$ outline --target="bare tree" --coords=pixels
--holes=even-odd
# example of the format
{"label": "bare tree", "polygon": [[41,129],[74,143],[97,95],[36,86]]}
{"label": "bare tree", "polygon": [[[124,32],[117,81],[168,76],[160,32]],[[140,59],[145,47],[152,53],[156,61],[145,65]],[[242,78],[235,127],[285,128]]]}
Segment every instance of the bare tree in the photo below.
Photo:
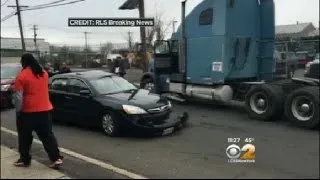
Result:
{"label": "bare tree", "polygon": [[110,54],[113,49],[113,44],[111,42],[107,42],[107,43],[101,45],[101,50],[100,48],[102,55],[103,53],[104,58],[109,54]]}
{"label": "bare tree", "polygon": [[126,36],[125,34],[124,37],[126,41],[127,41],[129,50],[132,51],[133,49],[134,44],[133,39],[133,35],[131,34],[134,34],[130,31],[128,31]]}
{"label": "bare tree", "polygon": [[173,22],[167,23],[169,24],[164,23],[163,18],[163,14],[165,13],[157,13],[155,16],[155,25],[152,27],[150,27],[146,28],[146,32],[147,42],[148,44],[152,44],[154,40],[156,34],[156,39],[159,40],[163,40],[165,37],[169,28],[172,23]]}

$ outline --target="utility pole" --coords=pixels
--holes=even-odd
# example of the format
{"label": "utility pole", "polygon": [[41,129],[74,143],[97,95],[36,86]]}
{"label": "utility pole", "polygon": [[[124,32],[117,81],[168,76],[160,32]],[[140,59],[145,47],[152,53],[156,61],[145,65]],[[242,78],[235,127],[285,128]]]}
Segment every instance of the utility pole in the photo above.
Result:
{"label": "utility pole", "polygon": [[[148,61],[147,63],[147,58],[146,49],[147,51],[146,42],[146,31],[144,26],[141,26],[140,29],[140,35],[142,46],[142,51],[143,67],[143,72],[146,72],[147,71],[147,67]],[[145,11],[144,4],[144,0],[139,0],[139,17],[141,18],[145,18]]]}
{"label": "utility pole", "polygon": [[85,37],[85,55],[86,67],[87,69],[88,63],[88,49],[87,38],[87,34],[88,34],[90,33],[85,31],[84,33]]}
{"label": "utility pole", "polygon": [[40,60],[40,54],[37,44],[37,32],[36,31],[38,30],[37,25],[33,25],[33,28],[32,29],[34,33],[34,40],[35,50],[38,57]]}
{"label": "utility pole", "polygon": [[132,48],[132,32],[129,31],[128,34],[128,41],[129,49],[131,52]]}
{"label": "utility pole", "polygon": [[16,15],[18,16],[18,20],[20,33],[21,39],[22,49],[24,53],[26,50],[24,38],[22,26],[21,13],[20,7],[30,7],[28,6],[20,6],[19,4],[19,0],[16,0],[16,6],[6,6],[9,7],[16,7],[17,9]]}

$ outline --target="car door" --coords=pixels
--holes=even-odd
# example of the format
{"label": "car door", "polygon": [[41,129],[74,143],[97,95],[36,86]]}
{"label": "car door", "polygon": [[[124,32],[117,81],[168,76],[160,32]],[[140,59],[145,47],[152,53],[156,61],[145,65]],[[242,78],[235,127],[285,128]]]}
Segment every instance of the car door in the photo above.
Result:
{"label": "car door", "polygon": [[51,83],[49,85],[49,94],[51,102],[54,108],[54,114],[55,118],[60,119],[64,119],[64,118],[67,114],[65,113],[67,113],[66,109],[64,105],[65,100],[65,96],[67,92],[67,83],[68,79],[66,78],[54,78],[56,79],[52,79]]}
{"label": "car door", "polygon": [[66,97],[66,104],[68,109],[70,109],[70,114],[71,112],[73,121],[78,123],[79,124],[86,124],[90,123],[91,119],[97,117],[97,110],[99,109],[99,105],[94,99],[92,96],[86,96],[80,94],[80,90],[88,90],[92,93],[90,94],[93,95],[93,94],[89,87],[83,80],[75,78],[70,78],[68,82],[68,94]]}

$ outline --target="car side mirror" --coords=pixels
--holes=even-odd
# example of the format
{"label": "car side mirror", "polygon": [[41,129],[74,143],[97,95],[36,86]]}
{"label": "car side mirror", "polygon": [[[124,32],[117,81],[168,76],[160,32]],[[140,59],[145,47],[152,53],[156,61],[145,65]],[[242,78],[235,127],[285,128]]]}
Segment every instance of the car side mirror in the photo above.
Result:
{"label": "car side mirror", "polygon": [[82,89],[84,90],[80,90],[80,95],[83,96],[91,96],[91,94],[90,90],[86,89]]}

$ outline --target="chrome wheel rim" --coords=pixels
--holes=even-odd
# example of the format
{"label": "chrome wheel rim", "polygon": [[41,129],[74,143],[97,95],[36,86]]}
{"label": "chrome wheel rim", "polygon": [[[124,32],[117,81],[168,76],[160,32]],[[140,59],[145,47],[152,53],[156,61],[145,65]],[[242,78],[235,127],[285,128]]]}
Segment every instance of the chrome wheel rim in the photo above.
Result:
{"label": "chrome wheel rim", "polygon": [[293,99],[291,106],[291,110],[293,115],[297,120],[302,121],[309,121],[313,116],[315,112],[315,108],[313,103],[311,99],[305,96],[298,96]]}
{"label": "chrome wheel rim", "polygon": [[111,116],[112,115],[107,114],[103,116],[102,121],[103,130],[108,134],[112,134],[114,131],[114,122]]}
{"label": "chrome wheel rim", "polygon": [[258,114],[262,114],[266,112],[267,110],[268,105],[268,101],[267,97],[264,93],[260,92],[257,92],[253,94],[250,99],[250,106],[251,110]]}

